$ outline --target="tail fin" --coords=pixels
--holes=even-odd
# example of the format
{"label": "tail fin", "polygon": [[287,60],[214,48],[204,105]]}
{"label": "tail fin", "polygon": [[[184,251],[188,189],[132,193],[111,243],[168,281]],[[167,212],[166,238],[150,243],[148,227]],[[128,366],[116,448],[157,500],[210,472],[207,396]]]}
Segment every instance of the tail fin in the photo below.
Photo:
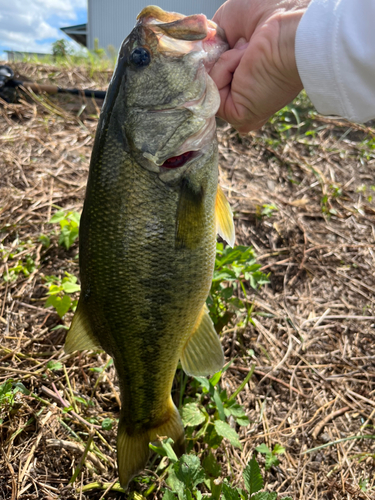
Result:
{"label": "tail fin", "polygon": [[149,441],[148,432],[146,431],[141,434],[128,435],[125,427],[120,419],[117,440],[117,458],[120,483],[123,488],[127,488],[129,481],[137,474],[143,470],[146,465],[149,455]]}
{"label": "tail fin", "polygon": [[145,468],[149,455],[149,441],[154,442],[158,440],[158,436],[164,436],[171,437],[175,443],[174,447],[177,455],[183,454],[185,450],[184,431],[180,415],[171,398],[169,399],[167,411],[170,414],[168,420],[159,426],[130,436],[126,431],[125,423],[120,419],[117,441],[117,453],[118,467],[120,483],[123,488],[127,488],[128,484],[133,477]]}

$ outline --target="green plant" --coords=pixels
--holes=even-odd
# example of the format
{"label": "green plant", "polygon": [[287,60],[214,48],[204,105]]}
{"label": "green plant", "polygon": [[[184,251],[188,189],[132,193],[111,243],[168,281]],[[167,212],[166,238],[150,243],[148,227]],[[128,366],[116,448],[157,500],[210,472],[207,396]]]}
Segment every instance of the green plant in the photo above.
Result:
{"label": "green plant", "polygon": [[272,204],[264,204],[261,206],[258,205],[256,208],[257,213],[257,217],[260,219],[263,217],[271,217],[275,211],[278,211],[278,209],[276,205]]}
{"label": "green plant", "polygon": [[63,246],[68,250],[77,238],[78,236],[80,218],[80,214],[74,211],[70,211],[66,212],[62,210],[60,210],[53,215],[49,222],[50,223],[59,223],[61,231],[59,237],[59,244]]}
{"label": "green plant", "polygon": [[188,452],[192,449],[195,442],[201,439],[207,444],[209,448],[217,448],[225,437],[235,447],[242,448],[238,434],[235,429],[227,421],[228,418],[235,424],[242,426],[248,426],[249,420],[245,413],[244,408],[236,402],[236,397],[249,381],[253,373],[254,367],[253,368],[238,388],[229,398],[226,391],[221,388],[219,383],[222,375],[222,371],[217,373],[209,379],[202,377],[195,377],[191,387],[197,391],[194,398],[189,397],[185,399],[185,403],[181,409],[181,414],[182,420],[186,429],[186,437],[188,444]]}
{"label": "green plant", "polygon": [[77,282],[77,277],[65,271],[65,277],[61,279],[61,278],[54,276],[45,276],[44,279],[47,283],[48,287],[47,297],[45,304],[46,307],[53,306],[61,318],[70,310],[75,311],[78,301],[77,299],[72,299],[69,295],[80,291],[80,286]]}
{"label": "green plant", "polygon": [[366,492],[368,491],[368,486],[369,480],[366,478],[361,478],[359,481],[359,486],[361,490],[361,491]]}
{"label": "green plant", "polygon": [[93,54],[100,59],[104,58],[106,57],[106,53],[105,49],[99,47],[99,42],[98,38],[95,38],[94,41],[94,45]]}
{"label": "green plant", "polygon": [[278,456],[285,453],[285,448],[278,444],[276,444],[272,450],[264,443],[261,444],[254,449],[265,456],[265,470],[268,471],[271,467],[279,465],[280,462]]}
{"label": "green plant", "polygon": [[338,198],[342,196],[343,194],[342,188],[340,187],[335,185],[331,185],[330,188],[332,192],[332,197],[334,198]]}
{"label": "green plant", "polygon": [[269,122],[271,125],[275,135],[277,134],[278,138],[282,140],[297,134],[304,137],[306,132],[316,127],[312,120],[314,119],[316,112],[312,104],[305,91],[302,91],[292,103],[287,105],[270,118]]}
{"label": "green plant", "polygon": [[[162,475],[168,487],[164,492],[163,500],[201,500],[203,496],[200,488],[207,490],[211,493],[210,498],[217,500],[276,500],[279,495],[275,492],[260,491],[264,488],[264,483],[260,468],[254,455],[243,472],[245,490],[232,486],[227,479],[220,480],[221,468],[211,452],[201,461],[197,455],[185,454],[178,460],[173,448],[173,441],[169,438],[164,440],[157,446],[150,444],[150,448],[163,457],[157,472],[164,471]],[[289,497],[285,497],[281,500],[293,500]]]}
{"label": "green plant", "polygon": [[321,199],[321,207],[322,213],[326,215],[328,219],[333,215],[337,215],[337,211],[332,205],[332,200],[340,198],[343,194],[342,187],[332,184],[324,189],[325,195],[324,193]]}
{"label": "green plant", "polygon": [[20,273],[22,272],[25,277],[29,276],[35,269],[35,264],[34,260],[31,255],[26,255],[23,259],[18,261],[16,265],[9,268],[8,273],[4,273],[3,277],[4,281],[11,281],[9,282],[15,281]]}
{"label": "green plant", "polygon": [[359,148],[360,154],[366,161],[368,161],[372,160],[375,156],[375,138],[373,137],[367,137],[367,138],[358,144]]}
{"label": "green plant", "polygon": [[3,245],[0,245],[0,254],[2,254],[4,260],[9,263],[7,272],[4,272],[3,277],[4,281],[14,282],[20,273],[27,277],[33,272],[34,272],[36,268],[33,251],[35,249],[35,245],[29,240],[26,242],[16,240],[13,245],[13,249],[10,251],[5,249]]}
{"label": "green plant", "polygon": [[110,418],[106,418],[101,422],[101,426],[103,430],[111,430],[113,426],[114,422],[115,421]]}
{"label": "green plant", "polygon": [[[263,284],[269,283],[268,275],[266,275],[260,271],[261,265],[256,263],[256,256],[252,247],[238,246],[233,248],[229,247],[224,248],[223,243],[217,243],[217,250],[214,274],[210,292],[207,302],[211,317],[218,332],[237,314],[241,314],[246,311],[245,321],[241,325],[246,325],[250,319],[252,310],[247,301],[247,293],[244,285],[247,283],[255,290],[259,289]],[[245,299],[240,298],[240,291]]]}
{"label": "green plant", "polygon": [[46,366],[50,371],[59,371],[63,369],[63,366],[61,362],[59,361],[52,360],[48,362]]}
{"label": "green plant", "polygon": [[20,405],[17,400],[18,400],[17,394],[20,393],[28,395],[31,394],[21,382],[16,382],[12,379],[7,379],[0,387],[0,424],[2,424],[4,420],[5,414],[19,409]]}
{"label": "green plant", "polygon": [[51,242],[49,237],[43,234],[41,234],[38,239],[38,241],[40,241],[42,243],[43,247],[47,248],[49,247]]}

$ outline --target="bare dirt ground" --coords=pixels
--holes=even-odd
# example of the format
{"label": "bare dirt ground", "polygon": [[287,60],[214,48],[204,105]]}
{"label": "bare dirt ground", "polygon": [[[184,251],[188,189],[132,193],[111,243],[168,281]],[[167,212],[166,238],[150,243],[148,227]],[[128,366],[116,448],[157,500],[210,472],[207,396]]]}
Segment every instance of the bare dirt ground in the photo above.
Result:
{"label": "bare dirt ground", "polygon": [[[236,358],[221,380],[231,394],[247,374],[252,363],[257,364],[253,377],[236,399],[245,406],[251,425],[239,428],[243,451],[224,445],[214,451],[223,466],[223,475],[241,486],[241,472],[258,444],[281,445],[287,448],[278,465],[265,474],[267,489],[296,499],[375,499],[374,439],[375,407],[375,128],[318,116],[303,96],[288,109],[281,112],[260,131],[241,137],[225,123],[219,126],[221,183],[234,210],[238,244],[253,245],[264,272],[270,272],[270,284],[262,287],[259,293],[248,290],[248,297],[254,304],[252,320],[244,331],[231,323],[221,334],[227,360]],[[116,479],[116,431],[89,426],[87,418],[118,418],[119,406],[117,382],[113,366],[98,372],[109,360],[105,353],[64,354],[63,342],[72,317],[71,311],[61,320],[52,307],[45,308],[46,276],[62,276],[67,272],[78,275],[77,242],[68,251],[58,245],[57,225],[47,223],[58,208],[81,212],[91,150],[100,104],[73,98],[26,98],[17,104],[0,104],[0,386],[10,379],[28,389],[16,394],[14,404],[0,406],[0,500],[124,498],[128,496],[108,489]],[[111,73],[91,75],[84,69],[67,70],[45,66],[18,64],[15,70],[41,83],[51,81],[62,86],[105,89]],[[88,437],[95,443],[76,482],[71,486],[72,469],[79,465]],[[76,407],[66,412],[72,393],[92,402],[92,406],[75,402]],[[147,498],[160,498],[161,483],[156,476],[157,487]],[[130,491],[143,492],[146,487],[133,482]],[[52,240],[48,249],[39,238],[43,233]],[[152,462],[144,475],[154,475]],[[62,362],[60,368],[50,361]]]}

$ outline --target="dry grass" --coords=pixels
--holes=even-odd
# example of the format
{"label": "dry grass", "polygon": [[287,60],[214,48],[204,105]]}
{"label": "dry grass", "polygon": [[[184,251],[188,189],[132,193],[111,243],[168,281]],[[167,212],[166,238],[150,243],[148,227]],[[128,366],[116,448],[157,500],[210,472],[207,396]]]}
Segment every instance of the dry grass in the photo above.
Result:
{"label": "dry grass", "polygon": [[[240,485],[242,469],[259,443],[284,445],[287,450],[279,466],[266,473],[267,488],[300,499],[375,499],[374,453],[375,440],[358,437],[375,434],[375,363],[375,220],[374,129],[314,115],[304,97],[293,104],[301,121],[298,126],[292,113],[284,111],[261,131],[241,138],[225,124],[219,128],[221,163],[221,185],[225,188],[235,213],[238,243],[254,246],[265,271],[270,272],[271,284],[249,297],[255,304],[252,324],[244,332],[232,324],[221,337],[228,360],[237,357],[222,379],[229,392],[233,392],[245,377],[252,362],[256,362],[256,373],[237,399],[244,405],[252,424],[241,430],[242,452],[229,447],[215,451],[223,466],[223,473]],[[106,417],[117,418],[119,409],[117,382],[112,365],[102,373],[91,370],[107,363],[106,354],[64,355],[63,344],[70,313],[62,321],[52,309],[43,308],[46,288],[43,276],[63,275],[65,271],[77,274],[77,244],[67,251],[57,245],[57,236],[53,234],[51,246],[46,250],[37,238],[54,230],[48,221],[58,206],[80,212],[84,195],[87,172],[100,103],[78,101],[66,98],[24,99],[17,105],[2,104],[0,111],[0,211],[1,277],[29,254],[36,266],[27,277],[21,271],[15,281],[0,281],[0,385],[10,378],[23,383],[31,394],[18,394],[11,412],[0,407],[0,499],[76,499],[123,498],[123,494],[106,490],[116,478],[115,453],[115,431],[88,424],[86,418],[95,417],[99,423]],[[105,88],[110,74],[89,75],[79,69],[67,71],[46,66],[18,65],[16,69],[42,83],[53,74],[53,81],[59,85]],[[82,474],[73,487],[68,484],[90,439],[94,443],[82,469]],[[64,369],[52,371],[46,366],[52,360],[63,361]],[[74,400],[75,394],[93,402],[89,407]],[[276,205],[277,209],[262,215],[265,205]],[[160,482],[148,498],[159,498]],[[133,483],[133,488],[145,492],[145,485]],[[367,479],[367,492],[359,487]],[[73,409],[65,414],[63,408],[72,405]],[[97,482],[106,483],[98,490]]]}

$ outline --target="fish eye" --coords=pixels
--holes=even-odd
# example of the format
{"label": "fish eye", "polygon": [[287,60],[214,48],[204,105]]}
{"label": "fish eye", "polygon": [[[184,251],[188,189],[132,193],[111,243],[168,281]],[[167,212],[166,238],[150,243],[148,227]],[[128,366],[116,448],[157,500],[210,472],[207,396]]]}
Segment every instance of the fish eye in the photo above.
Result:
{"label": "fish eye", "polygon": [[130,60],[135,66],[140,67],[144,67],[148,65],[151,61],[151,56],[148,50],[143,47],[138,47],[134,49],[130,55]]}

